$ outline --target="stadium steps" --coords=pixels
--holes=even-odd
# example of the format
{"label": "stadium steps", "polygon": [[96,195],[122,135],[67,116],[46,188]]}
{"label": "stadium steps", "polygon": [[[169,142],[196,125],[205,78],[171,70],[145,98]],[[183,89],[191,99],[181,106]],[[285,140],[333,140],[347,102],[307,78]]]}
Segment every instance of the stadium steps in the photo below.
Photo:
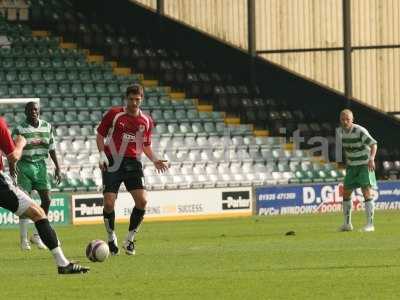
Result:
{"label": "stadium steps", "polygon": [[78,47],[76,43],[66,42],[61,42],[59,46],[61,47],[59,48],[68,49],[78,49]]}
{"label": "stadium steps", "polygon": [[[117,69],[114,69],[115,74],[128,75],[132,73],[128,70],[130,69],[115,68]],[[186,98],[186,95],[183,93],[174,93],[170,95],[172,99],[182,99]],[[68,7],[69,6],[65,6],[66,10]],[[61,6],[64,6],[62,5],[64,4],[60,3]]]}
{"label": "stadium steps", "polygon": [[[284,168],[280,170],[276,169],[276,164],[282,154],[277,153],[273,164],[266,165],[265,159],[271,159],[268,155],[260,161],[266,169],[254,170],[246,175],[238,174],[238,169],[232,163],[239,163],[239,166],[244,168],[247,159],[256,169],[256,156],[250,157],[249,147],[251,146],[259,153],[264,145],[273,149],[281,148],[283,144],[277,139],[271,137],[260,141],[255,148],[253,144],[247,144],[239,143],[231,147],[230,169],[217,178],[223,184],[234,186],[249,182],[274,183],[287,183],[291,173]],[[239,138],[249,138],[253,130],[252,125],[240,124],[240,119],[236,117],[227,119],[225,113],[220,117],[221,121],[212,123],[208,122],[213,119],[213,107],[210,105],[198,110],[196,119],[190,119],[190,123],[183,124],[179,127],[180,133],[174,122],[165,124],[169,132],[165,132],[161,137],[169,138],[172,142],[179,138],[210,138],[223,134],[225,129],[229,129],[232,135],[232,142]],[[76,141],[79,136],[85,136],[82,130],[81,134],[71,132],[72,124],[83,124],[78,118],[78,112],[65,114],[65,109],[60,109],[58,103],[48,103],[55,108],[48,110],[48,116],[59,120],[53,120],[57,125],[66,126]],[[210,155],[219,155],[216,148],[213,153],[207,153],[207,147],[198,149],[191,149],[189,153],[191,160],[185,162],[197,165],[197,161],[202,161],[198,166],[202,171],[202,164],[209,163]],[[80,159],[87,162],[87,157],[79,158],[81,151],[77,148],[75,152],[68,151],[63,158],[70,170],[78,170],[82,167]],[[165,115],[165,109],[176,109],[175,105],[185,104],[187,99],[183,99],[187,95],[181,95],[179,99],[157,98],[158,109]],[[83,180],[79,177],[79,171],[77,175],[70,175],[61,188],[65,191],[71,191],[84,190]],[[88,120],[91,120],[91,126],[98,121],[103,111],[96,109],[96,104],[89,104],[90,99],[85,99],[86,105],[81,107],[86,111]],[[189,174],[190,178],[183,178],[197,187],[203,187],[212,182],[216,182],[214,177],[208,177],[203,174]],[[145,86],[147,95],[162,95],[171,96],[171,87]],[[163,177],[166,181],[156,184],[163,187],[174,187],[184,175],[179,173],[178,177],[169,176]],[[54,47],[54,43],[63,40],[49,37],[43,41]],[[189,103],[195,109],[198,102],[194,100]],[[40,38],[31,41],[35,43],[41,42]],[[171,161],[179,162],[178,156]],[[78,107],[72,107],[68,110],[76,110]],[[177,147],[173,156],[178,155]],[[85,51],[85,56],[90,55],[90,52]],[[78,50],[78,48],[65,48],[72,50]],[[113,64],[114,69],[118,66]],[[224,119],[228,120],[226,125]],[[206,132],[207,127],[210,131]],[[164,152],[165,156],[169,154]],[[264,170],[266,175],[263,175]]]}
{"label": "stadium steps", "polygon": [[131,68],[125,67],[117,67],[113,68],[113,73],[117,75],[120,75],[127,76],[132,74],[132,72]]}
{"label": "stadium steps", "polygon": [[170,97],[174,99],[181,100],[186,98],[186,94],[183,92],[171,92],[170,95]]}
{"label": "stadium steps", "polygon": [[[152,87],[159,86],[159,81],[157,80],[142,80],[141,82],[144,87]],[[170,94],[171,98],[174,98],[171,96]]]}
{"label": "stadium steps", "polygon": [[224,120],[225,124],[230,125],[240,125],[240,118],[234,117],[226,117]]}
{"label": "stadium steps", "polygon": [[32,31],[32,36],[35,37],[48,37],[52,34],[48,31],[42,30],[35,30],[37,31]]}
{"label": "stadium steps", "polygon": [[[117,75],[127,76],[132,74],[132,69],[125,67],[117,67],[118,62],[112,62],[111,64],[113,68],[113,73]],[[181,92],[171,92],[171,87],[165,87],[167,92],[168,90],[171,100],[176,101],[182,100],[186,98],[185,93]],[[93,63],[93,62],[100,63],[104,62],[104,57],[101,55],[94,55],[90,54],[90,51],[84,51],[87,57],[87,61]],[[141,83],[146,87],[157,87],[158,81],[156,80],[148,80],[142,79]],[[226,124],[231,125],[240,125],[240,118],[229,118],[225,120]],[[203,105],[198,107],[199,111],[204,112],[202,111],[212,112],[212,105]],[[231,127],[233,133],[239,134],[244,132],[246,130],[237,126],[235,127]],[[65,47],[68,49],[79,49],[74,42],[69,44],[73,44],[73,47]],[[252,124],[242,124],[248,127],[252,130],[253,128]]]}
{"label": "stadium steps", "polygon": [[87,54],[87,61],[91,63],[103,63],[104,61],[104,56],[100,55],[93,55]]}
{"label": "stadium steps", "polygon": [[269,136],[269,132],[268,130],[254,129],[253,132],[254,136],[265,137]]}
{"label": "stadium steps", "polygon": [[[212,105],[206,105],[202,104],[204,105],[199,104],[198,106],[197,104],[197,110],[200,112],[212,112],[213,110],[213,109]],[[225,112],[222,113],[226,114]]]}

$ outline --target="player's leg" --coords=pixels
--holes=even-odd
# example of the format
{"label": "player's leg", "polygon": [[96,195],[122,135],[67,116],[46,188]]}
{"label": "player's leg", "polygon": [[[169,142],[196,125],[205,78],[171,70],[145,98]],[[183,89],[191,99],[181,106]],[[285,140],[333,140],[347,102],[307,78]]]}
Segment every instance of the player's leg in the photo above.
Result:
{"label": "player's leg", "polygon": [[40,197],[41,201],[41,206],[43,210],[47,217],[49,210],[49,209],[51,202],[50,195],[50,191],[48,190],[38,190],[38,193]]}
{"label": "player's leg", "polygon": [[19,219],[20,238],[20,244],[21,250],[26,251],[30,251],[31,249],[30,243],[28,237],[29,218],[28,218],[21,216]]}
{"label": "player's leg", "polygon": [[57,234],[51,226],[42,208],[37,204],[33,202],[25,211],[23,214],[28,217],[34,222],[36,229],[39,234],[40,238],[52,254],[58,268],[58,274],[70,274],[85,273],[89,271],[89,268],[81,266],[78,264],[70,262],[65,256],[62,249],[59,245]]}
{"label": "player's leg", "polygon": [[111,255],[116,255],[119,253],[118,242],[117,235],[116,237],[115,230],[115,210],[114,212],[115,201],[117,197],[117,193],[105,192],[103,200],[104,204],[103,213],[103,219],[105,227],[107,233],[108,243]]}
{"label": "player's leg", "polygon": [[374,171],[369,171],[368,166],[360,166],[360,169],[358,179],[360,185],[362,189],[363,194],[365,201],[365,208],[367,223],[363,228],[362,231],[366,232],[370,232],[374,231],[374,212],[375,208],[374,197],[374,192],[373,188],[377,188],[375,173]]}
{"label": "player's leg", "polygon": [[374,217],[375,203],[373,195],[374,191],[371,187],[365,187],[361,189],[365,200],[365,209],[367,224],[363,227],[362,231],[367,232],[372,232],[375,230],[374,225]]}
{"label": "player's leg", "polygon": [[[38,190],[39,195],[41,200],[41,205],[40,205],[44,212],[47,217],[48,214],[51,201],[50,196],[50,191],[48,190]],[[38,249],[44,249],[48,248],[46,246],[41,239],[37,230],[34,230],[34,232],[30,239],[30,241],[38,247]]]}
{"label": "player's leg", "polygon": [[349,188],[344,187],[343,192],[343,202],[342,204],[344,221],[342,226],[339,229],[339,231],[351,231],[353,230],[353,226],[351,220],[352,206],[351,195],[353,191],[352,189],[347,189]]}
{"label": "player's leg", "polygon": [[124,167],[126,171],[124,179],[124,183],[127,189],[133,198],[135,205],[132,210],[130,218],[129,228],[128,233],[124,242],[123,248],[125,249],[126,254],[131,255],[135,255],[135,244],[134,242],[135,236],[138,231],[139,227],[143,220],[145,212],[147,201],[147,197],[144,185],[144,177],[143,170],[141,162],[134,160],[126,160]]}
{"label": "player's leg", "polygon": [[123,170],[119,169],[114,172],[110,172],[106,171],[102,172],[103,188],[103,219],[105,227],[107,234],[108,243],[111,255],[116,255],[119,253],[118,242],[117,237],[115,233],[115,213],[114,208],[119,188],[122,182],[122,171]]}
{"label": "player's leg", "polygon": [[55,232],[50,225],[48,220],[42,208],[36,203],[32,203],[29,207],[27,207],[23,214],[24,216],[28,217],[33,221],[38,232],[43,241],[52,253],[55,259],[58,266],[65,266],[69,264],[69,261],[65,257],[60,248],[58,247],[57,236]]}
{"label": "player's leg", "polygon": [[[32,183],[31,176],[33,176],[33,172],[32,168],[29,163],[23,161],[19,161],[17,165],[17,182],[19,187],[24,191],[29,194],[32,192]],[[20,237],[20,246],[22,250],[32,250],[29,242],[28,235],[29,222],[30,222],[29,218],[20,215],[19,221]]]}
{"label": "player's leg", "polygon": [[343,201],[342,205],[343,211],[344,221],[343,225],[339,229],[339,231],[353,231],[353,226],[351,221],[352,207],[352,203],[351,196],[353,191],[357,186],[357,181],[358,169],[350,166],[346,168],[346,175],[344,179],[343,186]]}
{"label": "player's leg", "polygon": [[[48,215],[50,205],[51,201],[50,196],[50,192],[51,186],[49,176],[48,177],[46,162],[42,160],[31,164],[34,171],[34,175],[32,179],[32,189],[38,191],[40,198],[41,202],[41,206],[46,216]],[[46,249],[45,244],[41,240],[39,235],[37,231],[34,231],[33,235],[31,236],[30,241],[38,247],[38,249]]]}
{"label": "player's leg", "polygon": [[31,219],[34,223],[38,231],[40,236],[52,254],[58,267],[58,273],[63,274],[85,273],[90,269],[70,262],[64,255],[62,250],[58,245],[57,235],[50,225],[42,208],[29,197],[28,195],[18,188],[14,186],[0,173],[0,206],[11,211],[18,216],[25,216]]}
{"label": "player's leg", "polygon": [[135,189],[129,191],[133,198],[135,203],[135,205],[132,210],[130,218],[129,229],[127,236],[124,243],[124,247],[126,254],[131,255],[135,255],[135,246],[134,242],[135,236],[139,229],[144,217],[147,202],[147,198],[146,191],[142,188],[140,189]]}
{"label": "player's leg", "polygon": [[38,191],[41,201],[41,206],[43,209],[47,217],[48,214],[51,201],[50,196],[51,185],[49,176],[48,175],[46,163],[45,161],[40,161],[35,164],[36,168],[35,171],[36,171],[34,180],[32,183],[32,187],[37,191]]}

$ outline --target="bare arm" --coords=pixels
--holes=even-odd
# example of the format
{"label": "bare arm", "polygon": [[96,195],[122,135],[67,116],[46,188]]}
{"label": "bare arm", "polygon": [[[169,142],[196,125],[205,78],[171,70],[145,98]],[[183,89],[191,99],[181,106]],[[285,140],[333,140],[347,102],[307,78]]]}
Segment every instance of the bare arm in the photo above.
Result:
{"label": "bare arm", "polygon": [[56,151],[54,150],[50,150],[49,153],[52,160],[54,164],[56,169],[60,169],[59,163],[57,158]]}
{"label": "bare arm", "polygon": [[103,152],[104,150],[104,137],[98,133],[97,132],[96,141],[97,147],[99,152]]}
{"label": "bare arm", "polygon": [[372,146],[371,144],[370,154],[370,158],[368,162],[368,167],[369,171],[374,171],[375,169],[375,162],[374,162],[377,150],[377,144],[373,144]]}
{"label": "bare arm", "polygon": [[155,155],[151,147],[152,146],[144,146],[143,149],[143,151],[148,158],[153,162],[158,160],[158,159]]}
{"label": "bare arm", "polygon": [[148,158],[152,161],[156,169],[161,173],[162,173],[168,170],[169,166],[168,161],[166,160],[161,160],[158,158],[157,158],[152,149],[151,146],[144,146],[143,149],[143,151]]}
{"label": "bare arm", "polygon": [[58,185],[61,181],[61,172],[59,164],[57,157],[56,152],[55,150],[50,150],[49,153],[52,160],[55,166],[55,177]]}
{"label": "bare arm", "polygon": [[99,162],[99,168],[103,171],[107,170],[107,168],[109,165],[109,161],[105,153],[104,152],[105,145],[104,142],[104,137],[100,134],[98,133],[96,137],[96,142],[98,150],[100,155]]}
{"label": "bare arm", "polygon": [[372,146],[371,144],[370,154],[370,158],[371,160],[375,160],[375,158],[377,151],[377,144],[373,144]]}
{"label": "bare arm", "polygon": [[13,179],[15,184],[16,184],[17,178],[17,163],[20,158],[21,158],[23,149],[26,144],[26,141],[24,137],[20,135],[17,135],[15,139],[15,147],[14,151],[7,156],[7,157],[9,164],[9,170],[10,174]]}
{"label": "bare arm", "polygon": [[23,136],[19,135],[17,136],[16,137],[14,143],[15,143],[15,147],[14,151],[7,156],[8,162],[9,160],[10,165],[14,164],[21,158],[23,149],[24,148],[26,144],[26,140]]}

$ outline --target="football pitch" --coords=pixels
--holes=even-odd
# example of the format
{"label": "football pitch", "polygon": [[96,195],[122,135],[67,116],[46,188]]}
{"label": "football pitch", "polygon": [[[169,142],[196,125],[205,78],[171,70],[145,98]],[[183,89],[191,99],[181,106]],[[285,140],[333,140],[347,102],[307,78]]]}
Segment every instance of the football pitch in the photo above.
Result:
{"label": "football pitch", "polygon": [[[257,217],[218,220],[144,223],[137,238],[137,256],[128,256],[123,253],[102,263],[89,263],[84,254],[86,245],[90,240],[105,237],[103,225],[77,226],[59,226],[57,229],[66,255],[92,268],[88,274],[59,276],[48,252],[34,248],[28,253],[19,250],[17,229],[2,229],[0,236],[0,275],[1,299],[243,299],[398,299],[400,295],[400,225],[399,212],[387,212],[377,211],[376,216],[376,231],[372,233],[350,232],[340,233],[335,231],[343,219],[339,214],[292,216]],[[362,212],[354,214],[353,223],[357,231],[364,223],[364,216]],[[127,224],[117,224],[117,232],[121,243],[127,229]],[[284,235],[288,230],[294,230],[297,235],[291,236]]]}

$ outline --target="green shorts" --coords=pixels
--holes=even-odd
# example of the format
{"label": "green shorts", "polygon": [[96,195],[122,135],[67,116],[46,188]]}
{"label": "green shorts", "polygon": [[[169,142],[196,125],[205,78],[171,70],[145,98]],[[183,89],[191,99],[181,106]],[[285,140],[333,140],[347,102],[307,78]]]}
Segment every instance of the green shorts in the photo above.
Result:
{"label": "green shorts", "polygon": [[46,162],[43,160],[36,162],[30,162],[22,160],[17,163],[18,174],[17,177],[17,182],[19,187],[28,193],[29,193],[33,190],[40,191],[47,190],[51,189],[50,181],[48,177],[47,170]]}
{"label": "green shorts", "polygon": [[367,165],[362,165],[358,166],[348,166],[346,169],[346,175],[344,179],[344,188],[347,190],[353,190],[357,188],[364,188],[368,187],[377,188],[375,173],[374,171],[369,171]]}

